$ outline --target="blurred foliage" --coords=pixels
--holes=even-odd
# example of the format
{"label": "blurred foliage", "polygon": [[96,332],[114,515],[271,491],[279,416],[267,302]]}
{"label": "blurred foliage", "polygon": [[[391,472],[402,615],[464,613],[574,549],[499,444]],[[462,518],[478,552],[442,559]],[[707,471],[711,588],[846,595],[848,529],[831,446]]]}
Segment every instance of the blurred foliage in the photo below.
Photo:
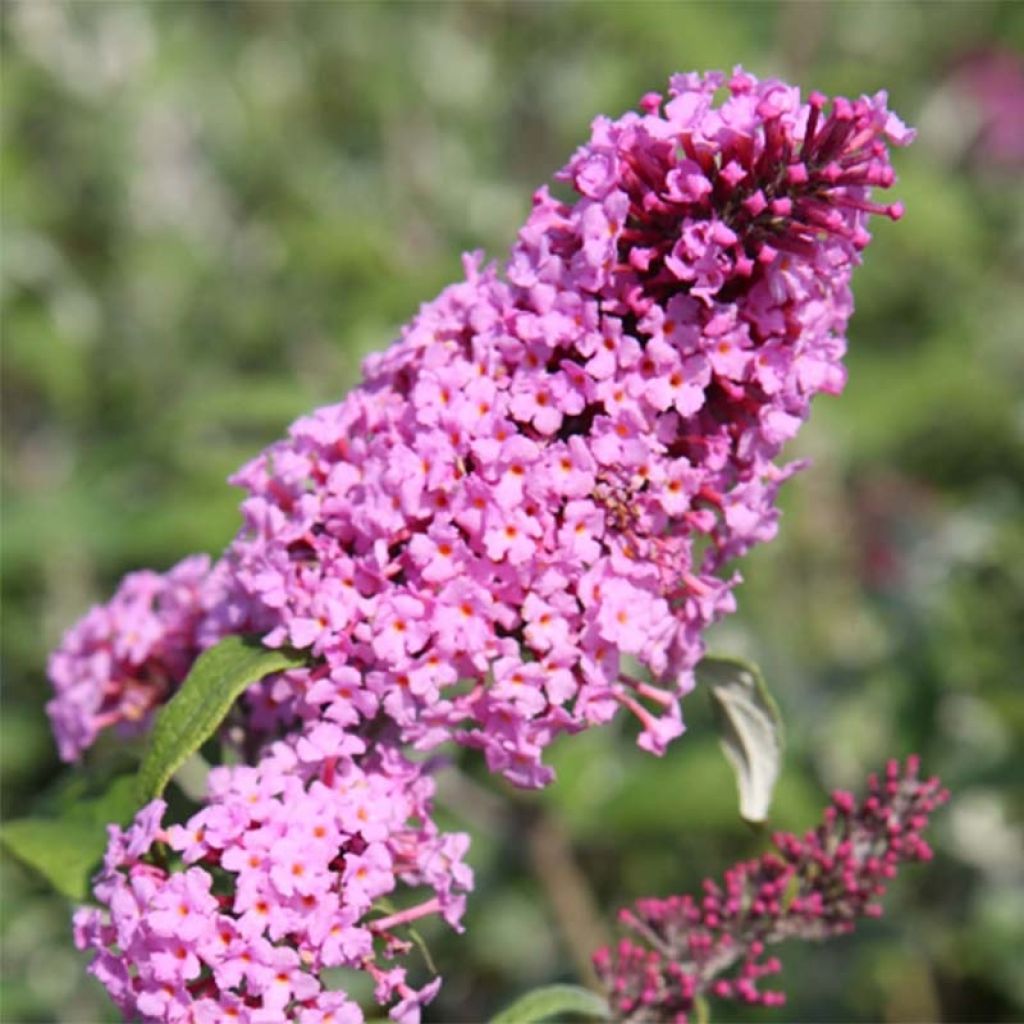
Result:
{"label": "blurred foliage", "polygon": [[[787,1007],[763,1020],[1019,1020],[1024,1014],[1024,838],[1024,688],[1024,345],[1024,200],[1019,167],[986,152],[983,116],[958,68],[993,51],[1017,56],[1024,46],[1024,5],[1009,3],[447,3],[53,3],[25,0],[3,5],[3,730],[4,813],[23,814],[59,775],[45,720],[45,658],[64,628],[136,566],[166,567],[191,550],[219,551],[232,534],[237,498],[223,478],[312,405],[338,399],[357,378],[361,355],[387,343],[400,323],[458,273],[461,250],[505,251],[537,185],[565,160],[598,112],[617,114],[675,70],[739,64],[830,92],[890,91],[894,107],[921,129],[917,145],[896,157],[908,214],[900,225],[883,224],[857,281],[847,394],[821,403],[793,453],[815,465],[787,487],[780,538],[746,560],[739,615],[716,629],[713,648],[758,660],[782,705],[790,744],[773,825],[809,826],[827,788],[854,785],[886,756],[917,749],[955,792],[937,827],[937,860],[894,887],[887,916],[848,940],[786,953]],[[540,798],[499,794],[469,765],[444,814],[472,832],[479,883],[461,939],[426,929],[446,981],[433,1020],[480,1020],[533,984],[572,979],[572,953],[597,935],[559,932],[543,890],[550,864],[528,840],[538,821],[557,821],[585,882],[582,899],[610,920],[615,906],[638,895],[679,891],[759,848],[760,838],[739,822],[730,772],[714,745],[703,694],[688,700],[690,733],[658,762],[612,728],[571,739],[555,752],[561,780]],[[10,858],[3,858],[3,1020],[90,1022],[113,1016],[70,943],[67,906]]]}

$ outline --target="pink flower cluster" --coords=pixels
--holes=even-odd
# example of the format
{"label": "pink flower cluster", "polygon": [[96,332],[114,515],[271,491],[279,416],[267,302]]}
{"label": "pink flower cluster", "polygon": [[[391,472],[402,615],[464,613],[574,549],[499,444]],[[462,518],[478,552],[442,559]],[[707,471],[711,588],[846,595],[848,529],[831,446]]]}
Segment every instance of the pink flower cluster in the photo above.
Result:
{"label": "pink flower cluster", "polygon": [[[387,745],[368,753],[363,742],[324,722],[306,735],[271,745],[258,766],[216,767],[209,776],[209,803],[184,825],[161,826],[166,806],[161,799],[148,804],[125,833],[115,827],[95,893],[107,909],[83,908],[75,916],[76,942],[98,953],[90,969],[105,985],[127,1019],[176,1022],[259,1024],[359,1024],[363,1014],[344,992],[325,988],[320,975],[323,968],[348,967],[371,973],[378,1001],[399,1021],[418,1021],[420,1005],[432,998],[440,984],[439,977],[417,992],[407,982],[405,967],[381,964],[409,951],[410,943],[395,932],[401,925],[436,912],[457,928],[473,875],[461,860],[469,842],[464,834],[440,834],[429,819],[433,783],[423,771]],[[371,916],[376,902],[401,887],[426,889],[426,900],[385,916]]]}
{"label": "pink flower cluster", "polygon": [[[390,929],[427,912],[457,924],[471,876],[461,861],[466,838],[440,835],[430,820],[428,778],[398,751],[454,741],[483,750],[489,769],[522,786],[541,786],[552,778],[541,754],[556,735],[607,722],[623,707],[641,722],[640,745],[659,754],[683,729],[679,700],[692,686],[705,626],[734,607],[728,563],[776,530],[776,489],[795,468],[773,461],[804,420],[813,394],[840,390],[851,273],[867,240],[867,216],[900,211],[870,202],[869,189],[893,182],[886,142],[904,144],[911,135],[877,97],[833,101],[737,72],[679,76],[616,122],[601,118],[560,176],[578,195],[570,205],[541,188],[503,271],[467,256],[464,279],[424,306],[389,350],[366,361],[364,382],[341,403],[314,411],[232,479],[246,490],[241,531],[218,563],[190,559],[164,577],[139,573],[70,632],[50,663],[56,694],[49,707],[62,756],[72,760],[108,725],[139,722],[180,683],[197,654],[227,635],[250,634],[309,653],[309,666],[272,676],[245,695],[246,755],[259,763],[215,771],[208,804],[184,826],[161,829],[163,804],[149,805],[126,835],[116,832],[96,894],[107,909],[78,915],[79,942],[98,952],[93,968],[128,1014],[152,1020],[350,1021],[359,1013],[343,995],[322,990],[320,968],[343,965],[371,973],[394,1018],[411,1021],[436,988],[410,989],[402,969],[379,966],[406,946]],[[433,892],[419,908],[372,921],[373,901],[402,882]],[[626,657],[644,666],[643,678],[624,670]]]}
{"label": "pink flower cluster", "polygon": [[139,731],[148,724],[151,710],[166,700],[187,674],[198,652],[196,633],[202,616],[201,595],[209,577],[210,561],[206,556],[189,556],[165,574],[144,570],[127,575],[108,604],[95,607],[66,635],[60,648],[52,654],[47,668],[56,693],[47,706],[62,759],[73,760],[94,741],[102,729],[117,725],[122,732]]}
{"label": "pink flower cluster", "polygon": [[[254,701],[257,726],[326,718],[354,730],[381,716],[397,725],[402,740],[424,749],[450,739],[484,750],[489,768],[524,786],[544,785],[551,777],[540,756],[554,736],[608,721],[622,706],[640,719],[640,745],[658,753],[683,730],[678,698],[691,688],[706,625],[734,607],[727,563],[776,531],[778,485],[796,468],[772,461],[801,425],[815,392],[840,390],[851,272],[868,237],[864,223],[871,212],[897,217],[900,209],[870,202],[869,189],[893,182],[886,142],[904,144],[911,135],[885,107],[885,96],[832,102],[738,70],[732,75],[674,75],[666,99],[650,93],[638,113],[594,121],[592,136],[559,175],[579,196],[570,206],[541,188],[503,272],[467,257],[466,278],[423,307],[389,350],[366,361],[364,383],[343,402],[312,413],[233,479],[247,490],[243,529],[219,564],[201,632],[207,643],[226,632],[258,631],[267,644],[309,649],[318,667],[280,679]],[[64,682],[52,710],[64,752],[79,749],[103,719],[70,736],[64,723],[87,705]],[[80,688],[120,687],[80,656],[77,630],[65,642],[62,673]],[[650,671],[649,682],[621,672],[627,655]],[[131,686],[147,684],[145,664]]]}
{"label": "pink flower cluster", "polygon": [[766,946],[792,938],[819,939],[852,931],[858,919],[882,914],[878,901],[901,864],[931,859],[931,849],[921,835],[932,812],[949,798],[936,779],[920,780],[916,755],[903,764],[890,760],[883,779],[871,775],[868,795],[858,803],[849,792],[835,792],[822,824],[802,837],[782,832],[772,837],[776,851],[727,870],[722,885],[706,879],[701,897],[675,896],[664,899],[644,899],[620,913],[620,921],[637,937],[598,951],[593,958],[618,1019],[625,1021],[669,1021],[686,1024],[697,997],[710,997],[775,1007],[786,1001],[783,992],[758,989],[759,979],[782,970],[778,958],[766,956]]}

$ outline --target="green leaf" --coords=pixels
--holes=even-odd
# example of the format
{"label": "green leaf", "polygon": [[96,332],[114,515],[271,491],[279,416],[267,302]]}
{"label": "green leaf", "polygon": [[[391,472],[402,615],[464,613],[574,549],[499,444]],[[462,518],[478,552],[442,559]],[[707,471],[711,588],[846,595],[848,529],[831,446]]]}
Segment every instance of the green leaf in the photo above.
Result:
{"label": "green leaf", "polygon": [[751,823],[763,823],[768,815],[774,788],[780,773],[784,741],[782,719],[777,705],[756,666],[740,659],[727,657],[705,657],[697,667],[698,678],[708,690],[713,707],[723,749],[736,774],[741,816]]}
{"label": "green leaf", "polygon": [[124,826],[133,818],[137,805],[135,775],[126,775],[115,779],[101,796],[75,803],[61,817],[47,818],[40,817],[20,819],[5,823],[0,831],[0,840],[11,853],[44,876],[60,893],[77,902],[85,900],[89,891],[89,881],[104,853],[108,842],[107,825],[113,823]]}
{"label": "green leaf", "polygon": [[211,766],[200,753],[196,752],[190,755],[174,773],[173,778],[175,783],[188,799],[196,803],[202,803],[206,795],[207,779]]}
{"label": "green leaf", "polygon": [[611,1019],[606,1000],[590,990],[574,985],[558,984],[536,989],[523,996],[492,1019],[491,1024],[531,1024],[535,1022],[564,1020],[568,1016],[604,1021]]}
{"label": "green leaf", "polygon": [[155,722],[149,745],[138,775],[138,799],[146,803],[161,794],[171,778],[186,761],[216,730],[239,695],[250,686],[269,674],[307,664],[307,655],[290,649],[271,649],[263,646],[257,638],[229,636],[199,656],[189,674],[174,697],[160,712]]}

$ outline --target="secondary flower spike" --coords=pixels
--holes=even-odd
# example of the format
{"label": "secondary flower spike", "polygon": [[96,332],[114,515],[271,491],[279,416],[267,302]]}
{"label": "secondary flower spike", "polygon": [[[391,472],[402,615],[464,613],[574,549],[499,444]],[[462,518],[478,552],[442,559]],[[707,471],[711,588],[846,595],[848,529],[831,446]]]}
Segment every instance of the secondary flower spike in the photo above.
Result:
{"label": "secondary flower spike", "polygon": [[[277,679],[252,698],[253,725],[273,727],[325,717],[353,731],[380,717],[392,720],[402,741],[426,748],[451,738],[484,750],[489,767],[522,785],[543,785],[551,777],[540,756],[553,736],[607,721],[623,706],[641,721],[640,745],[659,753],[682,729],[679,698],[691,688],[706,625],[734,608],[729,562],[776,531],[776,489],[798,467],[774,461],[806,417],[813,394],[841,390],[852,271],[867,241],[870,214],[898,217],[900,208],[872,202],[870,191],[893,183],[886,144],[908,142],[912,134],[886,108],[886,95],[833,101],[739,71],[680,75],[617,121],[602,118],[559,176],[577,195],[569,204],[542,188],[504,266],[466,257],[464,279],[421,308],[389,350],[366,360],[364,382],[341,403],[315,411],[233,478],[246,491],[243,528],[215,570],[195,636],[201,646],[231,632],[259,632],[267,643],[309,649],[318,665]],[[107,684],[70,634],[52,717],[61,732],[71,692]],[[84,746],[100,722],[62,737],[62,751]],[[647,668],[649,679],[623,674],[627,654]],[[130,683],[146,686],[144,664]]]}
{"label": "secondary flower spike", "polygon": [[620,923],[633,934],[613,948],[601,948],[593,957],[598,974],[607,988],[616,1021],[686,1023],[698,998],[713,997],[751,1005],[780,1006],[786,1001],[783,992],[758,988],[760,979],[780,972],[780,960],[767,954],[767,946],[790,939],[822,939],[853,931],[859,919],[881,915],[879,900],[902,864],[929,860],[933,853],[922,835],[932,812],[949,798],[936,777],[920,780],[918,758],[912,755],[904,765],[890,760],[883,777],[870,776],[867,796],[858,802],[849,792],[836,792],[820,826],[801,837],[784,832],[773,836],[775,851],[727,870],[722,884],[706,879],[701,897],[681,896],[642,900],[620,914]]}

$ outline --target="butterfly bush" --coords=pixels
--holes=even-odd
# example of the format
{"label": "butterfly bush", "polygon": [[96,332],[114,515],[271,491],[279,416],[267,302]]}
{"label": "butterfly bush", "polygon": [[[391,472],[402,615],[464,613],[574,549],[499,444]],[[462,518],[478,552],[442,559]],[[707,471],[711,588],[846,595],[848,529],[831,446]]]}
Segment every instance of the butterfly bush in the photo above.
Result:
{"label": "butterfly bush", "polygon": [[[105,726],[141,723],[179,684],[195,656],[229,634],[249,634],[308,653],[308,666],[280,673],[251,688],[241,703],[246,754],[258,763],[216,774],[207,807],[166,840],[191,867],[177,872],[152,859],[162,808],[154,804],[136,821],[137,839],[115,837],[97,893],[107,910],[82,916],[79,942],[100,952],[94,967],[122,1005],[148,1019],[175,1019],[190,998],[252,1014],[321,1013],[316,971],[332,957],[377,974],[382,926],[369,924],[347,865],[374,852],[373,877],[432,888],[428,906],[455,924],[470,877],[459,860],[466,840],[436,832],[426,806],[402,794],[401,785],[428,784],[398,750],[427,750],[451,740],[483,751],[489,769],[522,786],[541,787],[553,777],[541,756],[554,737],[607,722],[623,708],[640,722],[639,745],[658,754],[683,731],[680,700],[692,687],[707,625],[734,609],[735,559],[776,532],[778,486],[800,466],[776,461],[819,393],[841,391],[851,273],[867,243],[869,215],[900,216],[900,207],[872,202],[869,191],[892,184],[887,145],[908,143],[912,135],[886,107],[886,95],[835,101],[737,71],[679,75],[616,122],[602,117],[558,177],[567,201],[542,187],[503,267],[466,255],[463,278],[420,309],[389,349],[365,361],[363,382],[344,401],[309,414],[231,479],[245,491],[242,530],[215,564],[191,559],[166,575],[129,576],[114,599],[71,630],[50,663],[56,694],[48,707],[63,757],[73,760]],[[224,921],[227,941],[198,931],[174,967],[152,907],[185,890],[203,895],[195,919]],[[333,823],[307,870],[325,889],[284,891],[274,879],[305,825],[285,810],[294,804]],[[348,821],[355,777],[376,800],[397,802],[372,837]],[[400,995],[399,1015],[417,1013],[417,994],[385,979],[377,987],[381,1003]],[[224,966],[250,940],[255,974]],[[266,932],[254,933],[253,898],[267,904]],[[331,908],[304,908],[303,899],[329,891]],[[256,793],[260,819],[246,808],[242,791]],[[285,981],[266,980],[278,956]],[[344,1020],[355,1011],[342,1000],[332,1013]],[[258,864],[242,864],[251,844]]]}
{"label": "butterfly bush", "polygon": [[781,971],[779,958],[767,955],[767,946],[793,938],[820,939],[852,932],[859,918],[881,916],[879,900],[902,864],[931,860],[932,850],[921,835],[932,812],[949,798],[937,778],[920,779],[918,758],[912,755],[904,764],[889,760],[883,777],[869,776],[867,796],[858,801],[847,791],[835,792],[822,824],[802,837],[783,832],[773,835],[774,851],[727,870],[722,883],[706,879],[701,895],[642,900],[619,913],[620,923],[634,935],[595,953],[594,965],[608,992],[617,1019],[630,1022],[669,1021],[686,1024],[698,997],[714,997],[750,1005],[779,1006],[785,1002],[784,992],[758,988],[759,979]]}

